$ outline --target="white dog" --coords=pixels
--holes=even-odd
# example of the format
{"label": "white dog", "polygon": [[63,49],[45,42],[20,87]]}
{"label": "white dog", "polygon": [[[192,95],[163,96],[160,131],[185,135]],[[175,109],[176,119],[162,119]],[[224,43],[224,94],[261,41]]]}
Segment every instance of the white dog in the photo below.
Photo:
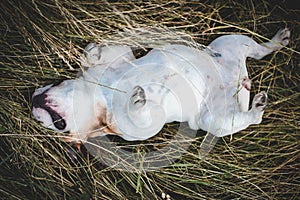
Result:
{"label": "white dog", "polygon": [[165,123],[176,121],[181,122],[188,122],[191,129],[202,129],[218,137],[229,135],[244,129],[253,124],[257,124],[261,122],[264,109],[267,104],[267,95],[264,91],[257,94],[253,98],[251,110],[248,109],[251,84],[246,67],[246,57],[259,59],[272,52],[281,48],[289,43],[290,30],[282,29],[268,42],[259,44],[247,36],[239,35],[228,35],[217,38],[205,49],[201,50],[181,45],[168,45],[161,48],[152,49],[148,54],[138,59],[134,57],[130,47],[122,46],[100,46],[93,43],[87,46],[83,55],[82,64],[86,69],[79,78],[72,80],[66,80],[59,84],[53,84],[36,90],[33,96],[33,115],[44,126],[60,132],[69,132],[68,142],[85,142],[88,138],[110,134],[115,134],[127,140],[146,140],[159,132]]}

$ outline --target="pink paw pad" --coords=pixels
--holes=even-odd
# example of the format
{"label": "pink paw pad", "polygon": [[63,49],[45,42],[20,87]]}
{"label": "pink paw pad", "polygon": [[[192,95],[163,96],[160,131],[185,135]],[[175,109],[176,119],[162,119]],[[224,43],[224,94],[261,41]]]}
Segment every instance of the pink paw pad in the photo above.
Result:
{"label": "pink paw pad", "polygon": [[252,81],[247,77],[244,77],[242,80],[242,84],[241,82],[242,88],[243,86],[246,90],[250,91],[251,89],[251,85]]}

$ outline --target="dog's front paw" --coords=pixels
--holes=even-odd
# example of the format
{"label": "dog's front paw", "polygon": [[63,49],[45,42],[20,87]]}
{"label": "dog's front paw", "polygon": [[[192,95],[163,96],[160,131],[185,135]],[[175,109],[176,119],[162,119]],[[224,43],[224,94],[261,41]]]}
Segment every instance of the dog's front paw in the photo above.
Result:
{"label": "dog's front paw", "polygon": [[83,66],[86,67],[92,67],[100,63],[101,55],[101,47],[95,43],[91,43],[87,45],[87,46],[84,50],[83,55],[81,57],[81,61]]}
{"label": "dog's front paw", "polygon": [[263,91],[255,95],[252,103],[252,109],[254,109],[261,112],[264,111],[264,110],[267,105],[267,98],[268,100],[267,93]]}
{"label": "dog's front paw", "polygon": [[139,86],[135,86],[132,92],[131,99],[130,97],[131,102],[134,106],[138,107],[138,108],[143,106],[144,104],[145,106],[146,100],[145,92],[143,88]]}
{"label": "dog's front paw", "polygon": [[276,42],[282,44],[283,46],[287,46],[289,44],[290,34],[290,30],[287,28],[286,28],[279,30],[276,34],[272,39],[275,43]]}

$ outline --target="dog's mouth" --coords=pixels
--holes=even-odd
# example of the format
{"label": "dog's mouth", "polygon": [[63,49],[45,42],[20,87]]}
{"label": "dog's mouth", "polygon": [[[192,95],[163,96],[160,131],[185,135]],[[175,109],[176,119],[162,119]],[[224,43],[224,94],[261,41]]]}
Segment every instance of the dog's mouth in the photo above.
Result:
{"label": "dog's mouth", "polygon": [[43,109],[47,111],[51,117],[53,123],[55,127],[59,130],[64,130],[66,127],[66,123],[64,119],[54,110],[50,107],[45,104],[47,103],[46,98],[47,97],[46,92],[49,90],[47,90],[42,93],[34,96],[33,95],[32,102],[34,108],[39,108]]}

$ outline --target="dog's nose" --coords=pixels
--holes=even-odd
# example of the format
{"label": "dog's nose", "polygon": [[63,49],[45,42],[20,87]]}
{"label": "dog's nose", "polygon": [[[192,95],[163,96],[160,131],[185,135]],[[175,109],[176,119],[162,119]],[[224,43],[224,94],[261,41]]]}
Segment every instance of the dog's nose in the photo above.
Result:
{"label": "dog's nose", "polygon": [[34,96],[33,95],[32,102],[33,107],[38,108],[38,107],[40,108],[44,108],[46,104],[46,99],[47,95],[44,93],[41,94]]}

